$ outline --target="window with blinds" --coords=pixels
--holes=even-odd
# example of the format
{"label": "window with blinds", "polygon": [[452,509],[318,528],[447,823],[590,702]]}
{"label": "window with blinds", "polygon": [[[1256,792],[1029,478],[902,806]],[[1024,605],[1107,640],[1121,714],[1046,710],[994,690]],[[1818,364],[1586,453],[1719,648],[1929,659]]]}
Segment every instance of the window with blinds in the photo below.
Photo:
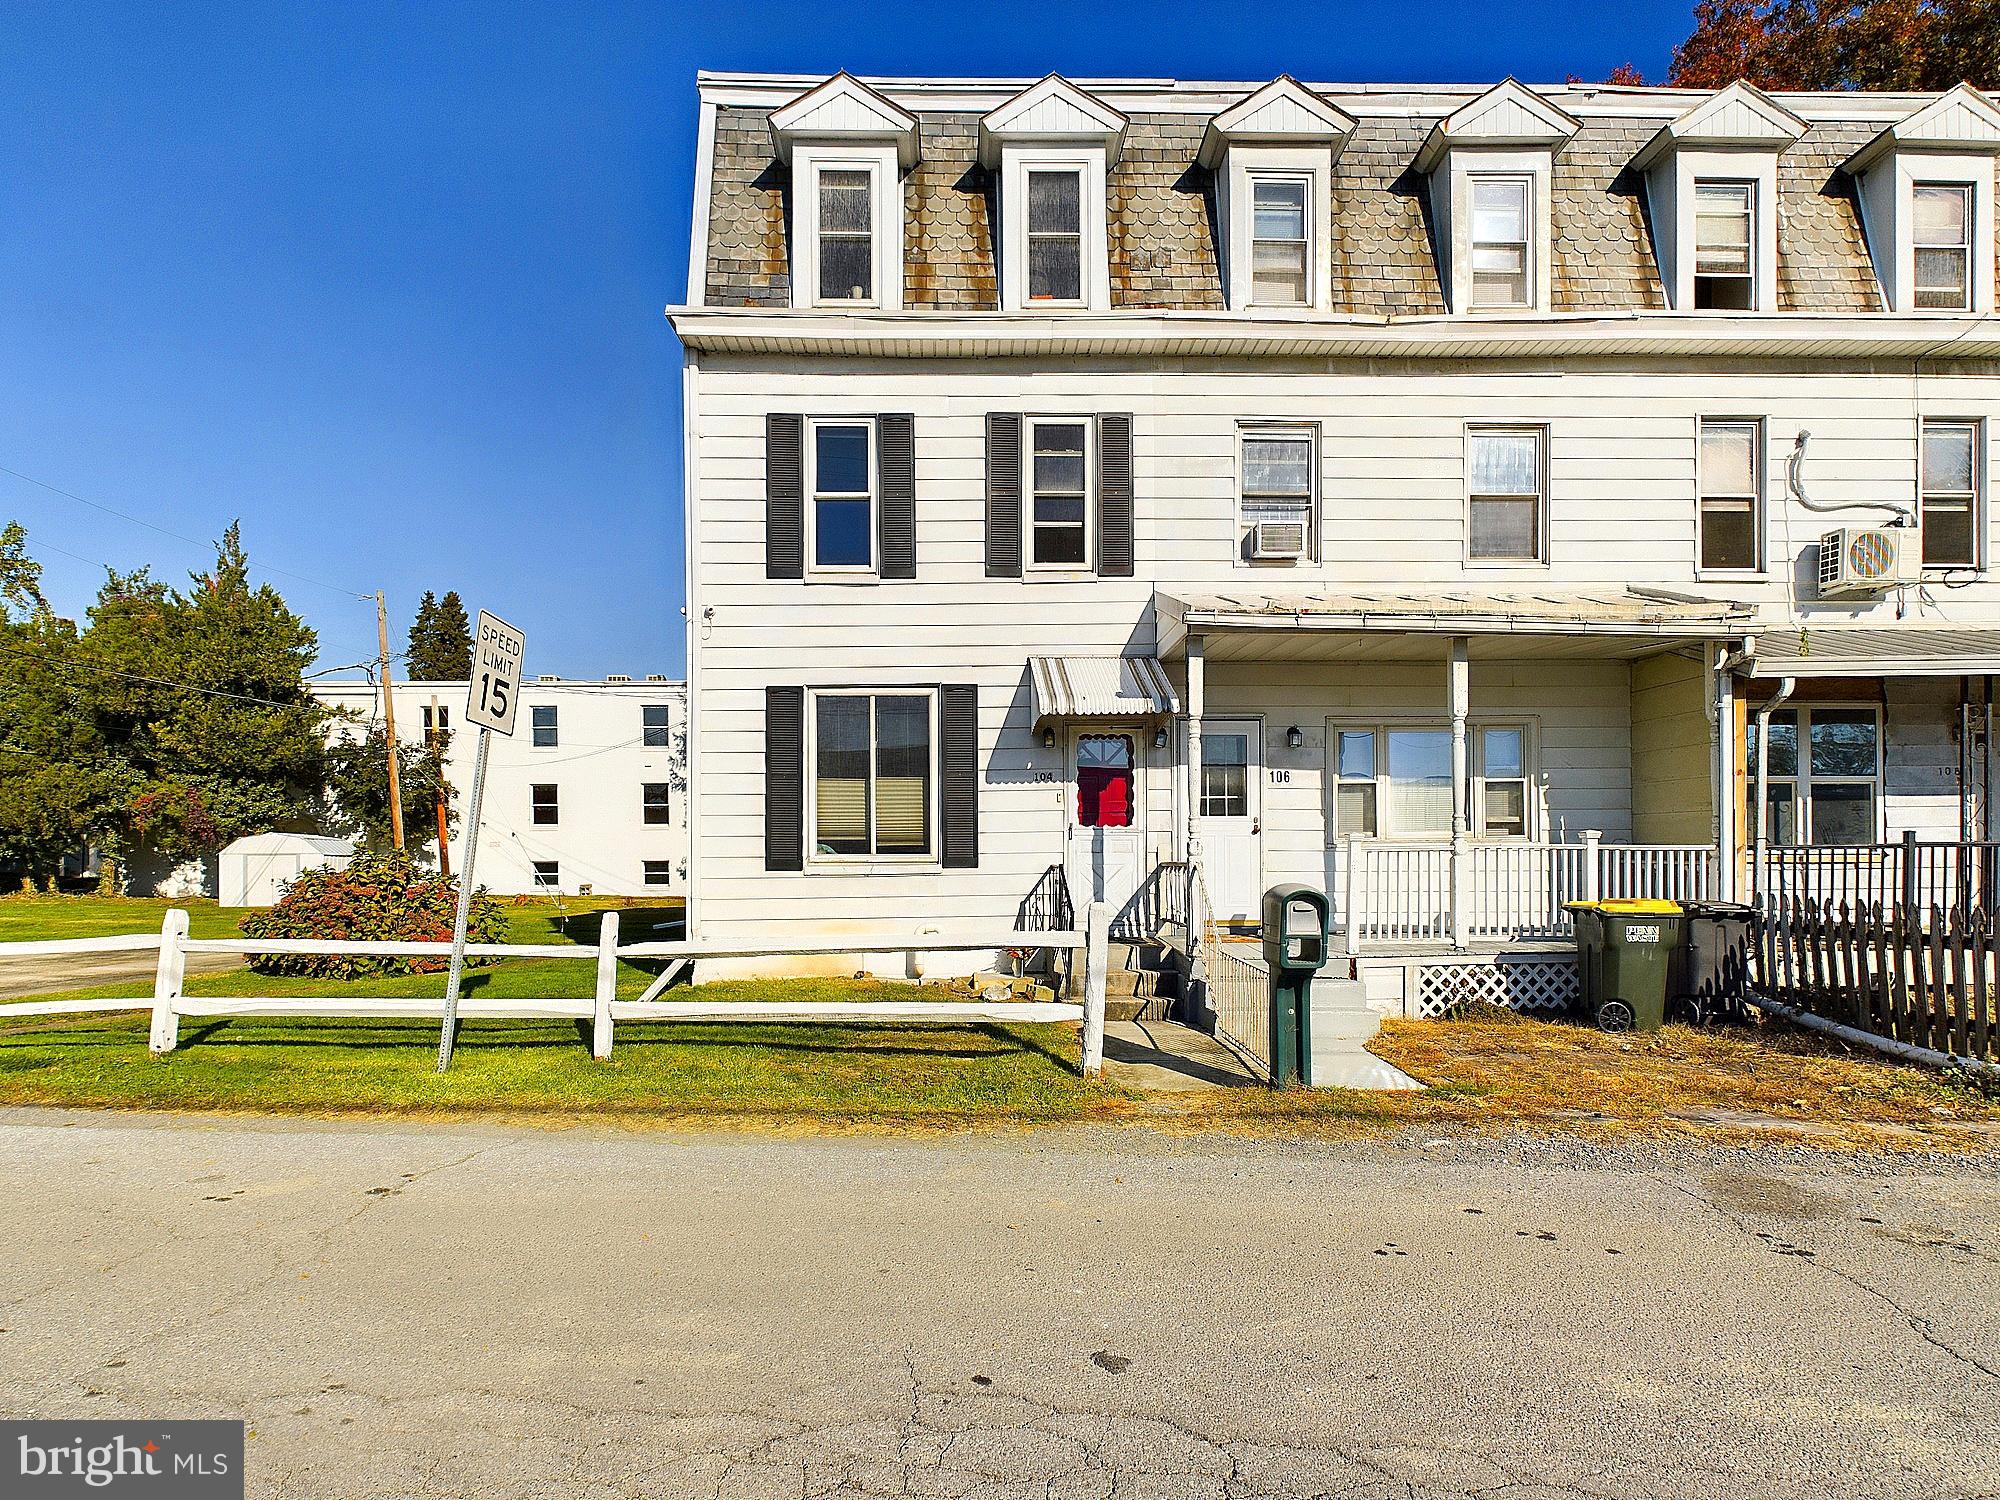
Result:
{"label": "window with blinds", "polygon": [[1977,421],[1927,419],[1922,423],[1920,522],[1924,566],[1972,568],[1980,566],[1980,540],[1983,529],[1978,435],[1981,429]]}
{"label": "window with blinds", "polygon": [[1698,492],[1699,565],[1705,571],[1753,571],[1761,567],[1761,423],[1753,420],[1705,420],[1700,421],[1697,470]]}
{"label": "window with blinds", "polygon": [[1471,306],[1478,308],[1526,307],[1532,303],[1532,266],[1529,235],[1532,182],[1527,176],[1481,176],[1470,180],[1471,232],[1470,236]]}
{"label": "window with blinds", "polygon": [[1694,305],[1697,309],[1748,310],[1755,309],[1755,184],[1748,182],[1698,181],[1695,186],[1695,238]]}
{"label": "window with blinds", "polygon": [[1973,188],[1965,184],[1919,184],[1912,188],[1914,300],[1917,309],[1963,311],[1971,308],[1970,253],[1973,213]]}
{"label": "window with blinds", "polygon": [[1546,432],[1540,427],[1500,428],[1472,428],[1468,433],[1468,557],[1475,562],[1536,562],[1544,560],[1545,472],[1544,451]]}
{"label": "window with blinds", "polygon": [[1301,306],[1309,302],[1311,285],[1310,178],[1300,176],[1258,176],[1252,178],[1251,303],[1261,306]]}
{"label": "window with blinds", "polygon": [[812,846],[817,856],[928,857],[934,853],[933,816],[935,774],[934,693],[891,694],[828,692],[814,694],[812,721]]}
{"label": "window with blinds", "polygon": [[[1333,834],[1437,841],[1450,837],[1453,799],[1450,729],[1438,724],[1363,724],[1336,727],[1330,737]],[[1525,838],[1533,825],[1531,742],[1526,726],[1514,725],[1475,725],[1470,728],[1469,807],[1474,835],[1484,838]]]}

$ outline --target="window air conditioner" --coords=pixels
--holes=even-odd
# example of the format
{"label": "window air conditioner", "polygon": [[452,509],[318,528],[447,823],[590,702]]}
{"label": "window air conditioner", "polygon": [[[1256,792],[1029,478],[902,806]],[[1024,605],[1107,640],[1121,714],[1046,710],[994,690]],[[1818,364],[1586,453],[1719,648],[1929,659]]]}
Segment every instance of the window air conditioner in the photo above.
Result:
{"label": "window air conditioner", "polygon": [[1844,527],[1824,533],[1819,546],[1818,581],[1820,596],[1825,598],[1882,593],[1892,588],[1922,582],[1920,533],[1911,528],[1887,527]]}
{"label": "window air conditioner", "polygon": [[1305,556],[1306,540],[1306,526],[1297,522],[1281,523],[1257,523],[1250,528],[1250,543],[1249,556],[1254,560],[1296,560]]}

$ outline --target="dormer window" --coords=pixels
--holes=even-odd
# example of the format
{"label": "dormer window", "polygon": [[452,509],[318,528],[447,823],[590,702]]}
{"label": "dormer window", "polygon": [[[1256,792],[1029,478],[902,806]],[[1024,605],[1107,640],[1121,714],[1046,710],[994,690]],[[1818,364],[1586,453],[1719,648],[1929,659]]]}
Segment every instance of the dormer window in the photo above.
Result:
{"label": "dormer window", "polygon": [[1027,171],[1027,223],[1028,297],[1031,302],[1081,302],[1083,246],[1082,217],[1083,172],[1080,168]]}
{"label": "dormer window", "polygon": [[821,168],[818,173],[817,283],[820,302],[874,301],[873,172],[865,168]]}
{"label": "dormer window", "polygon": [[1476,308],[1512,308],[1528,306],[1531,301],[1532,273],[1529,231],[1534,183],[1530,177],[1480,175],[1471,179],[1471,305]]}
{"label": "dormer window", "polygon": [[1310,303],[1312,248],[1309,220],[1311,181],[1306,176],[1252,176],[1252,303],[1265,306],[1302,306]]}
{"label": "dormer window", "polygon": [[1698,181],[1695,186],[1695,229],[1694,304],[1695,308],[1745,311],[1756,309],[1756,185],[1751,182]]}
{"label": "dormer window", "polygon": [[1915,184],[1912,189],[1915,306],[1921,310],[1967,311],[1971,309],[1970,248],[1974,211],[1972,187],[1968,184]]}

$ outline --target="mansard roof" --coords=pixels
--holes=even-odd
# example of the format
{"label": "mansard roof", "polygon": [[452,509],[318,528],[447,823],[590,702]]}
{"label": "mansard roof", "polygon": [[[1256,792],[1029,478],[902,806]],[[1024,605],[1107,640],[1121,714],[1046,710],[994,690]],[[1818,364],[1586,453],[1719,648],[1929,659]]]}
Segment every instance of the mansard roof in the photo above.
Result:
{"label": "mansard roof", "polygon": [[1684,149],[1748,149],[1782,152],[1798,142],[1809,129],[1807,122],[1760,90],[1740,80],[1699,103],[1663,127],[1632,160],[1635,170],[1645,171],[1667,154]]}
{"label": "mansard roof", "polygon": [[1531,89],[1509,77],[1437,122],[1426,138],[1415,162],[1418,172],[1432,172],[1448,150],[1458,147],[1553,149],[1568,141],[1581,127],[1580,121]]}

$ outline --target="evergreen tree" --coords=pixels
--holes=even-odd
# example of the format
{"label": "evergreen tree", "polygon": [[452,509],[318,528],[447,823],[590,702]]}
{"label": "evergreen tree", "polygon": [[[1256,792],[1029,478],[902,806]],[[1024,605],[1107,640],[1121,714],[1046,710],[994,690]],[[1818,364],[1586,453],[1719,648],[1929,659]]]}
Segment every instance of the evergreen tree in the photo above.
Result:
{"label": "evergreen tree", "polygon": [[[331,832],[358,840],[374,851],[387,851],[393,846],[386,758],[386,735],[383,725],[376,723],[359,732],[336,732],[325,753],[321,825]],[[398,768],[406,840],[413,851],[436,841],[436,805],[442,799],[449,811],[454,796],[444,773],[450,731],[436,729],[423,744],[399,743]]]}
{"label": "evergreen tree", "polygon": [[408,681],[466,681],[471,675],[472,646],[470,625],[463,604],[455,591],[448,591],[441,600],[428,590],[421,599],[409,636],[406,676]]}

